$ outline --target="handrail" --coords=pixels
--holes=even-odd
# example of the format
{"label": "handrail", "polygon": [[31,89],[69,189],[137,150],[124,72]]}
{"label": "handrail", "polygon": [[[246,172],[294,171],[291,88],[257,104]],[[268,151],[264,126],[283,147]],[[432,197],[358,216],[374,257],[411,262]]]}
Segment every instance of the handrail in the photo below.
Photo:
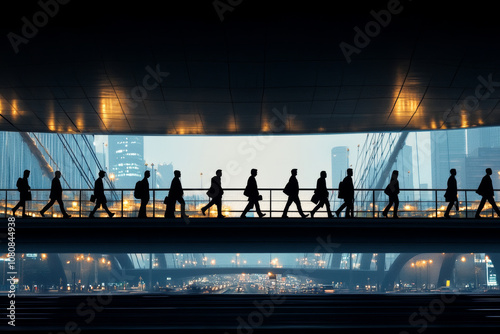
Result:
{"label": "handrail", "polygon": [[[400,190],[399,215],[403,217],[442,217],[447,203],[444,199],[444,193],[447,189],[430,189],[406,188]],[[354,211],[356,217],[373,218],[382,217],[381,213],[388,201],[388,197],[383,193],[384,189],[355,188]],[[133,188],[115,188],[104,190],[107,195],[108,207],[119,217],[137,217],[139,199],[133,198]],[[93,189],[63,189],[63,198],[67,210],[72,216],[83,217],[87,216],[95,204],[87,199],[93,193]],[[261,202],[262,212],[268,213],[267,217],[280,217],[288,197],[283,192],[283,188],[259,188],[260,193],[264,196]],[[244,188],[226,188],[222,199],[223,209],[226,215],[239,216],[247,202],[247,198],[243,194]],[[476,193],[476,189],[457,189],[458,197],[461,211],[457,214],[453,209],[454,217],[469,218],[474,216],[481,197]],[[201,216],[200,207],[207,204],[209,199],[206,194],[207,188],[183,188],[187,213],[191,216]],[[157,188],[149,190],[152,195],[147,208],[148,216],[160,218],[164,216],[165,205],[162,200],[169,193],[169,188]],[[34,199],[27,204],[28,215],[38,216],[38,212],[49,200],[50,189],[40,189],[36,188],[31,190]],[[17,189],[0,189],[0,215],[9,216],[9,210],[19,201],[19,194]],[[299,194],[304,212],[308,213],[314,206],[309,200],[315,188],[301,188]],[[343,201],[335,196],[339,188],[328,188],[330,203],[333,213]],[[48,212],[48,216],[60,217],[57,202]],[[494,212],[488,202],[483,213],[493,217]],[[289,211],[291,217],[298,216],[298,211],[293,203]],[[322,207],[315,217],[326,217],[326,209]],[[208,216],[215,216],[215,206],[208,212]],[[500,188],[493,191],[499,192]]]}

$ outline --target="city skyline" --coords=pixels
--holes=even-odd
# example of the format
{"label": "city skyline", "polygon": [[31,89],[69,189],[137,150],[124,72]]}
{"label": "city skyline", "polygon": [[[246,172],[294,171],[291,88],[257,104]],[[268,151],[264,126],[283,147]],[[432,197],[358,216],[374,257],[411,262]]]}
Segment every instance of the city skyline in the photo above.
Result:
{"label": "city skyline", "polygon": [[[212,177],[217,169],[223,169],[223,185],[228,188],[240,188],[244,186],[252,168],[260,170],[257,179],[260,188],[279,188],[285,185],[290,175],[290,169],[298,168],[298,180],[301,188],[314,188],[317,179],[322,170],[326,171],[328,175],[327,179],[328,185],[332,185],[332,176],[331,151],[334,146],[346,146],[349,150],[349,167],[354,169],[358,161],[359,152],[368,134],[360,134],[308,135],[227,136],[144,136],[144,153],[145,163],[151,169],[151,163],[157,166],[162,163],[172,164],[174,169],[181,170],[183,186],[187,188],[207,187]],[[412,149],[414,169],[417,169],[417,160],[421,173],[420,178],[412,172],[413,184],[431,184],[429,132],[425,132],[411,133],[407,140],[407,145],[414,147],[418,137],[419,146],[417,158],[417,149]],[[96,148],[104,147],[101,143],[106,142],[106,136],[95,136]],[[283,167],[279,169],[272,168],[278,160]]]}

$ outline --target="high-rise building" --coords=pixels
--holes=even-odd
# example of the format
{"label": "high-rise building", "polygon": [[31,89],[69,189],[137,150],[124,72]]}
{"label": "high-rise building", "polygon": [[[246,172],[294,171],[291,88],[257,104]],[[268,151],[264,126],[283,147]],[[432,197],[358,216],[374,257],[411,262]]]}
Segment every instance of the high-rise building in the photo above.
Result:
{"label": "high-rise building", "polygon": [[349,166],[349,150],[347,146],[338,146],[332,148],[331,153],[331,173],[330,177],[332,181],[332,188],[337,188],[339,184],[343,179],[346,175],[346,171]]}
{"label": "high-rise building", "polygon": [[[398,170],[399,173],[398,178],[400,189],[414,189],[413,176],[413,160],[412,153],[413,155],[412,147],[408,145],[404,145],[400,151],[393,166],[390,170]],[[412,201],[414,198],[414,193],[411,191],[405,191],[400,194],[400,199],[408,201]]]}
{"label": "high-rise building", "polygon": [[142,136],[108,136],[108,154],[109,158],[110,174],[113,174],[114,183],[116,188],[133,188],[136,182],[144,176],[145,167],[144,156],[144,142]]}
{"label": "high-rise building", "polygon": [[170,188],[171,182],[174,177],[174,171],[172,163],[168,164],[159,164],[157,167],[156,180],[155,182],[158,188]]}
{"label": "high-rise building", "polygon": [[467,189],[477,189],[485,173],[486,168],[491,168],[493,172],[492,179],[494,189],[499,189],[500,183],[500,147],[493,148],[487,147],[480,147],[473,152],[475,153],[466,157],[465,162],[466,174],[462,176],[465,180],[465,185]]}
{"label": "high-rise building", "polygon": [[467,148],[466,132],[462,129],[454,130],[432,131],[430,132],[431,142],[431,153],[432,175],[432,188],[441,189],[446,188],[448,179],[450,174],[450,169],[457,169],[457,185],[459,189],[465,187],[465,182],[462,176],[465,174],[465,159]]}
{"label": "high-rise building", "polygon": [[492,127],[490,128],[464,129],[455,130],[435,131],[431,132],[432,175],[432,187],[440,189],[446,188],[449,175],[449,170],[453,168],[457,169],[457,184],[459,189],[476,189],[485,173],[485,168],[490,168],[497,171],[500,167],[500,159],[499,155],[500,143],[500,127]]}

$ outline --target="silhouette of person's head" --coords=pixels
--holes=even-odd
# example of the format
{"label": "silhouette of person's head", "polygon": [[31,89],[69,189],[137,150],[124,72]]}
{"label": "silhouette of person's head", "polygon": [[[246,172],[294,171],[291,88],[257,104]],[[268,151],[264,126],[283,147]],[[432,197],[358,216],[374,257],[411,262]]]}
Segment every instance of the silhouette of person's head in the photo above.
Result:
{"label": "silhouette of person's head", "polygon": [[396,170],[395,169],[392,173],[391,179],[396,179],[398,176],[399,172]]}
{"label": "silhouette of person's head", "polygon": [[456,169],[450,169],[450,174],[452,175],[456,175]]}
{"label": "silhouette of person's head", "polygon": [[486,174],[488,175],[492,175],[492,169],[491,168],[487,168],[486,170]]}
{"label": "silhouette of person's head", "polygon": [[55,177],[58,178],[62,177],[61,176],[61,172],[60,171],[56,171],[55,173]]}
{"label": "silhouette of person's head", "polygon": [[347,174],[348,176],[352,176],[353,175],[353,171],[352,168],[348,168],[347,170]]}
{"label": "silhouette of person's head", "polygon": [[181,172],[179,170],[175,170],[174,172],[174,176],[177,177],[181,177]]}
{"label": "silhouette of person's head", "polygon": [[326,171],[321,171],[320,174],[321,179],[322,178],[326,178],[327,176],[327,175]]}
{"label": "silhouette of person's head", "polygon": [[102,170],[98,172],[100,173],[98,174],[100,178],[104,178],[104,177],[106,174],[106,172]]}
{"label": "silhouette of person's head", "polygon": [[27,179],[29,177],[30,173],[30,171],[28,170],[24,170],[23,175],[23,177]]}
{"label": "silhouette of person's head", "polygon": [[216,172],[216,175],[219,177],[223,176],[222,175],[222,170],[218,169]]}
{"label": "silhouette of person's head", "polygon": [[292,169],[291,172],[292,175],[295,176],[297,175],[297,169]]}
{"label": "silhouette of person's head", "polygon": [[257,174],[257,169],[251,169],[251,175],[255,177]]}
{"label": "silhouette of person's head", "polygon": [[148,170],[144,172],[144,176],[145,178],[149,178],[150,176],[150,171]]}

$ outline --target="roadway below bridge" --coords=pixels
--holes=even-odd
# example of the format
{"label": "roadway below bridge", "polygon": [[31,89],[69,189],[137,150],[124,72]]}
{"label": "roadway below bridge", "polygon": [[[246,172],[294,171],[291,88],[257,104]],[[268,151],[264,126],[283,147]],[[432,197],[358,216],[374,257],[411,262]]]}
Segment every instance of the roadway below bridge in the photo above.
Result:
{"label": "roadway below bridge", "polygon": [[[188,220],[176,219],[98,218],[94,219],[86,218],[55,219],[49,218],[18,218],[15,223],[16,252],[55,253],[89,252],[108,253],[166,253],[283,252],[326,253],[349,252],[369,253],[384,252],[388,253],[411,252],[473,252],[500,253],[500,219],[435,219],[429,218],[373,219],[369,218],[335,219],[318,218],[312,219],[250,218],[246,219],[232,218],[193,218]],[[2,231],[7,231],[7,219],[1,221]],[[1,238],[7,238],[5,233]]]}
{"label": "roadway below bridge", "polygon": [[128,277],[132,277],[136,278],[141,277],[145,278],[151,276],[152,281],[164,282],[167,276],[173,280],[185,278],[206,276],[211,275],[251,274],[265,274],[272,273],[278,275],[292,275],[308,277],[322,282],[331,284],[333,278],[338,281],[347,281],[352,280],[356,282],[366,282],[369,277],[376,278],[378,272],[371,270],[355,270],[353,271],[342,269],[306,268],[288,268],[284,267],[280,268],[260,267],[209,267],[179,268],[172,268],[160,269],[156,268],[150,271],[149,269],[128,269],[124,270],[124,275]]}

